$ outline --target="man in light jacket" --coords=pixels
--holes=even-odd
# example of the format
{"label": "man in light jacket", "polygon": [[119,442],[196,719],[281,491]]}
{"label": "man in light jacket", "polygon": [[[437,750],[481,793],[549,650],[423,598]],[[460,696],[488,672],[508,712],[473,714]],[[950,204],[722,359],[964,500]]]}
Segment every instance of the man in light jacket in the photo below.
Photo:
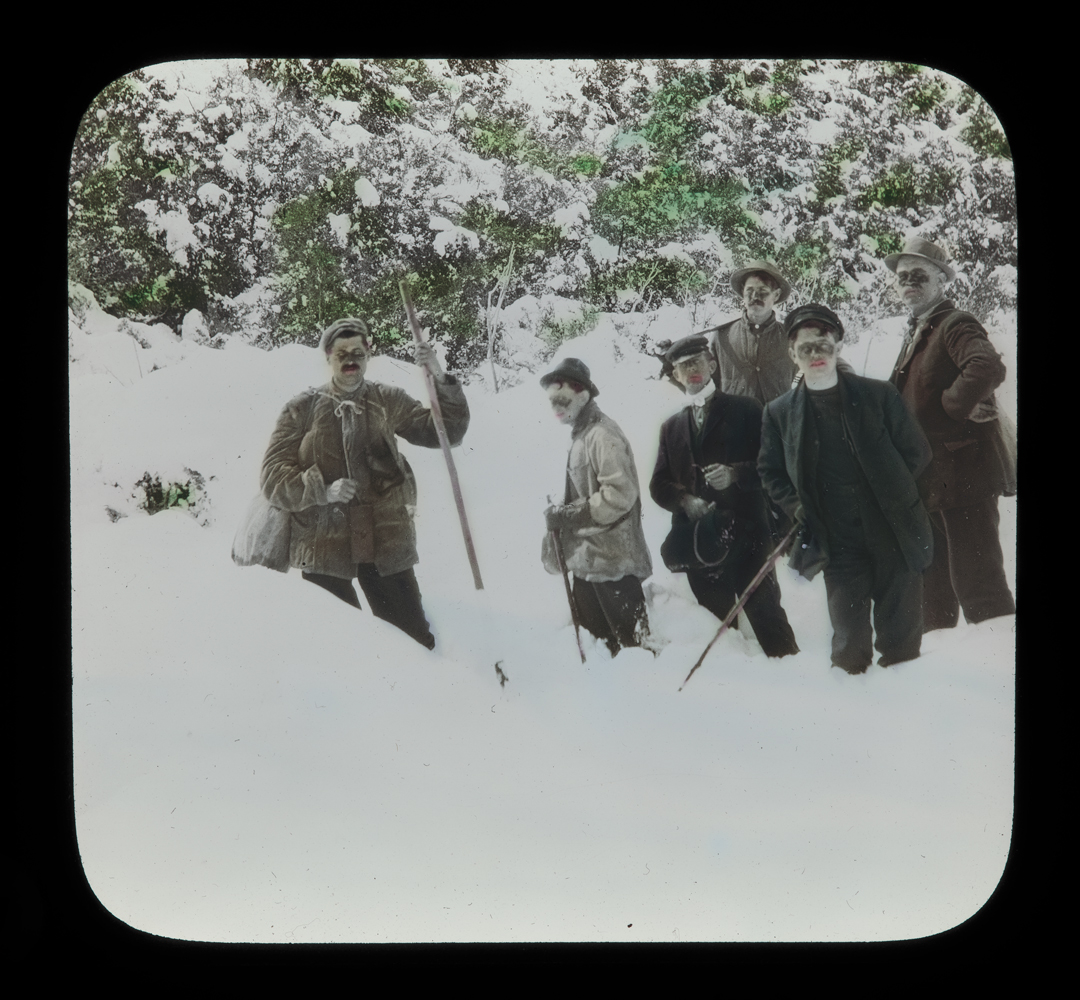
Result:
{"label": "man in light jacket", "polygon": [[651,558],[643,535],[639,482],[630,444],[616,423],[598,409],[595,399],[599,392],[586,365],[576,358],[567,358],[539,381],[547,392],[556,420],[572,429],[563,502],[544,511],[548,531],[542,555],[544,566],[551,573],[561,573],[553,546],[557,539],[566,568],[573,576],[573,595],[581,625],[606,644],[613,656],[623,647],[643,645],[648,633],[647,610],[641,582],[652,574]]}

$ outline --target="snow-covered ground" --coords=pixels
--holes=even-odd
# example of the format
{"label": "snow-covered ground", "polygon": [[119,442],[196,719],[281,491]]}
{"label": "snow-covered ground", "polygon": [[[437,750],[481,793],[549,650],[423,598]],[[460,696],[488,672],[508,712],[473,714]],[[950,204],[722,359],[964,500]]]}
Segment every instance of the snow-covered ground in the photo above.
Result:
{"label": "snow-covered ground", "polygon": [[[660,655],[629,648],[613,659],[586,634],[587,665],[580,664],[561,580],[545,573],[539,559],[546,496],[562,491],[568,432],[555,422],[536,380],[495,395],[478,383],[467,389],[473,422],[456,458],[485,587],[474,590],[441,453],[403,445],[420,485],[417,575],[438,646],[430,653],[398,631],[290,574],[232,564],[232,535],[257,486],[261,456],[283,402],[327,377],[317,351],[295,346],[267,353],[233,341],[220,351],[138,327],[144,346],[92,308],[72,329],[71,395],[75,801],[79,847],[89,883],[109,911],[136,928],[173,938],[231,942],[887,940],[931,935],[960,923],[981,908],[999,881],[1009,848],[1013,781],[1013,617],[928,635],[920,660],[854,677],[829,667],[829,627],[822,578],[808,583],[780,567],[784,603],[803,652],[771,661],[747,633],[725,635],[683,692],[678,687],[719,624],[658,558],[669,516],[645,497],[645,531],[657,569],[646,587]],[[646,487],[662,420],[682,405],[682,396],[603,324],[559,353],[585,359],[601,391],[597,403],[628,433]],[[133,485],[145,474],[184,483],[194,471],[205,485],[193,508],[146,516]],[[857,371],[884,378],[896,354],[902,319],[850,352]],[[378,357],[367,374],[426,397],[414,367]],[[1003,542],[1014,578],[1015,502],[1001,501]]]}

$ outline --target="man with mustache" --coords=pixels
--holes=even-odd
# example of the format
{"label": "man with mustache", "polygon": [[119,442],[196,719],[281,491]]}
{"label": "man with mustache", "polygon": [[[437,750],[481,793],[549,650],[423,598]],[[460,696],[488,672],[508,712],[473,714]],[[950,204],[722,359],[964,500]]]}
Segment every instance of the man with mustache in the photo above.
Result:
{"label": "man with mustache", "polygon": [[942,248],[919,237],[909,239],[901,252],[888,255],[884,262],[894,274],[901,299],[910,312],[909,330],[891,377],[931,443],[934,458],[918,483],[934,529],[934,560],[924,576],[924,630],[955,627],[961,607],[969,624],[1015,612],[1015,603],[1007,582],[999,536],[998,496],[1015,496],[1015,453],[1011,430],[1005,429],[993,392],[1003,381],[1007,370],[977,318],[958,309],[946,296],[946,287],[955,275]]}
{"label": "man with mustache", "polygon": [[[437,449],[440,444],[432,413],[400,389],[364,379],[374,343],[366,321],[351,317],[334,322],[323,332],[319,347],[330,369],[330,383],[291,399],[282,412],[263,461],[261,476],[263,493],[272,505],[291,513],[290,565],[301,569],[303,578],[320,586],[356,608],[362,607],[350,582],[357,577],[373,614],[391,623],[431,650],[435,643],[421,603],[421,596],[412,567],[418,562],[413,514],[417,499],[415,477],[396,443],[397,435],[415,445]],[[469,423],[469,412],[462,388],[453,376],[445,374],[430,343],[414,345],[415,362],[432,372],[449,442],[455,445],[461,442]]]}
{"label": "man with mustache", "polygon": [[763,485],[776,502],[804,527],[793,548],[790,564],[809,580],[823,568],[832,630],[832,664],[852,674],[863,673],[872,662],[874,645],[880,653],[879,665],[886,666],[918,657],[923,633],[922,574],[931,559],[931,528],[914,479],[930,460],[930,447],[896,389],[886,382],[864,378],[838,368],[838,355],[844,327],[828,307],[814,304],[795,309],[786,319],[790,357],[804,375],[799,385],[765,407],[758,467]]}
{"label": "man with mustache", "polygon": [[573,576],[573,597],[581,625],[607,645],[613,657],[622,647],[648,645],[647,609],[641,582],[653,573],[651,559],[643,534],[639,481],[629,442],[616,423],[600,411],[594,399],[599,394],[588,367],[577,358],[567,358],[539,381],[546,391],[556,420],[572,429],[563,504],[550,506],[545,512],[547,532],[541,558],[548,572],[555,574],[562,572],[553,548],[556,540],[561,547],[565,567]]}
{"label": "man with mustache", "polygon": [[739,318],[704,333],[710,337],[710,347],[718,363],[716,378],[718,388],[727,394],[754,397],[762,406],[788,390],[797,371],[788,354],[786,337],[775,307],[787,300],[792,287],[775,266],[765,260],[754,260],[731,273],[730,286],[742,303],[743,311]]}
{"label": "man with mustache", "polygon": [[[770,548],[769,519],[756,465],[761,433],[761,406],[756,400],[719,391],[713,379],[717,364],[704,334],[681,338],[668,349],[666,358],[689,400],[689,405],[662,425],[657,461],[649,488],[655,503],[672,513],[672,527],[661,551],[666,565],[674,572],[684,572],[697,601],[722,621],[768,557]],[[766,655],[778,658],[799,651],[782,605],[775,572],[768,574],[746,603],[745,612]]]}

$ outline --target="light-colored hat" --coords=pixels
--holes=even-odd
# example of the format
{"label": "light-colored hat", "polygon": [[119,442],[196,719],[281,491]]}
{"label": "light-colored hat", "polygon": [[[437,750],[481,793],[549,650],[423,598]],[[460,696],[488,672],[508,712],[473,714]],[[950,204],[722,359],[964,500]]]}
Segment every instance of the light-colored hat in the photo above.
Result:
{"label": "light-colored hat", "polygon": [[753,260],[733,272],[730,279],[730,285],[736,295],[742,297],[743,287],[748,276],[755,272],[764,272],[776,280],[780,287],[780,293],[777,302],[782,303],[787,299],[791,291],[791,285],[783,276],[773,264],[762,260]]}
{"label": "light-colored hat", "polygon": [[950,282],[955,276],[955,271],[948,265],[946,253],[936,245],[920,237],[912,237],[907,240],[901,252],[887,255],[884,259],[886,266],[895,273],[899,259],[904,256],[913,256],[927,260],[941,270]]}
{"label": "light-colored hat", "polygon": [[320,341],[319,347],[323,354],[329,354],[334,342],[340,338],[362,337],[366,348],[370,352],[375,348],[370,328],[365,320],[355,317],[346,317],[336,321],[328,326],[323,332]]}

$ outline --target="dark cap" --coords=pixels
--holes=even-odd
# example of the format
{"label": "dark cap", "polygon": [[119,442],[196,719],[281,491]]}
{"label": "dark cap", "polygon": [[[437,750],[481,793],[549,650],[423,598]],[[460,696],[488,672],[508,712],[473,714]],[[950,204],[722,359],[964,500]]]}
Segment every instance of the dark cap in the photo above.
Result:
{"label": "dark cap", "polygon": [[838,340],[843,339],[844,333],[843,326],[836,314],[825,306],[817,304],[809,304],[797,308],[787,315],[784,324],[786,334],[789,341],[794,338],[799,327],[808,322],[818,322],[830,328],[835,334]]}
{"label": "dark cap", "polygon": [[589,392],[591,397],[598,395],[600,391],[591,380],[589,368],[581,360],[574,358],[566,358],[552,371],[541,377],[540,382],[541,387],[546,389],[552,382],[575,382],[584,386]]}
{"label": "dark cap", "polygon": [[676,341],[665,351],[665,360],[672,366],[682,360],[704,352],[711,352],[709,341],[705,335],[699,334],[694,334]]}
{"label": "dark cap", "polygon": [[338,339],[360,336],[364,338],[365,345],[369,352],[373,349],[373,341],[369,326],[365,320],[355,317],[346,317],[336,321],[328,326],[323,332],[319,344],[321,350],[325,355],[329,353],[334,342]]}

